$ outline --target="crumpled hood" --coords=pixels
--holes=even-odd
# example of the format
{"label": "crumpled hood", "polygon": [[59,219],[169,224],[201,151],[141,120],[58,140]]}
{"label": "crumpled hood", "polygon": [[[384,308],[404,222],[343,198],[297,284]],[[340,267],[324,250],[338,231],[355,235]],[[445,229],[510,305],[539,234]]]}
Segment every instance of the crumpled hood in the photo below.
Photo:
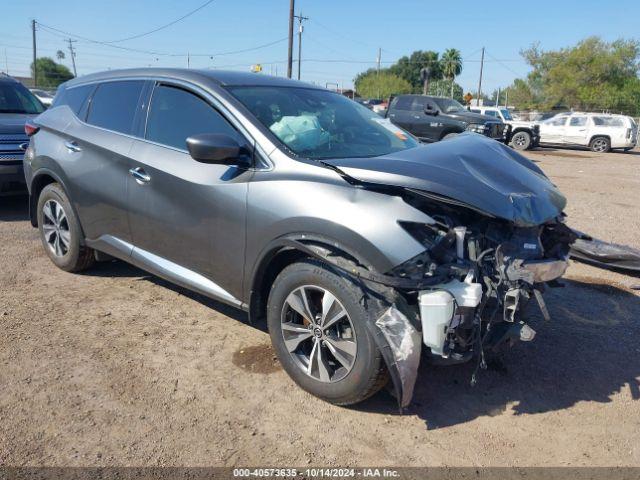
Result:
{"label": "crumpled hood", "polygon": [[452,118],[469,123],[485,123],[489,122],[494,123],[501,123],[501,120],[495,117],[484,115],[466,110],[463,111],[451,112],[443,114]]}
{"label": "crumpled hood", "polygon": [[505,122],[515,128],[518,127],[533,128],[533,127],[538,124],[536,122],[528,121],[512,120]]}
{"label": "crumpled hood", "polygon": [[362,182],[409,188],[449,198],[497,217],[514,222],[517,226],[532,226],[541,224],[561,214],[567,200],[534,163],[505,145],[477,134],[463,133],[452,139],[383,156],[370,158],[327,159],[322,161],[338,168],[347,175]]}

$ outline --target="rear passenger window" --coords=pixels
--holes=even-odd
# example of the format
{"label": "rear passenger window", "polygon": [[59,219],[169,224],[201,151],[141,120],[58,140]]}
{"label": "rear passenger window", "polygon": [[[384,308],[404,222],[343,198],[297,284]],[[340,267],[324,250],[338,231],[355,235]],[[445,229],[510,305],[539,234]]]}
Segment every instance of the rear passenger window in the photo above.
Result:
{"label": "rear passenger window", "polygon": [[95,85],[86,85],[68,89],[65,92],[61,103],[68,105],[73,112],[80,118],[83,119],[85,112],[81,114],[81,111],[85,110],[87,100],[89,95],[95,87]]}
{"label": "rear passenger window", "polygon": [[87,122],[93,125],[115,131],[127,134],[131,134],[134,117],[144,83],[143,81],[114,81],[100,84],[92,98],[88,116]]}
{"label": "rear passenger window", "polygon": [[399,110],[405,110],[410,111],[412,107],[413,97],[397,97],[394,104],[393,108]]}
{"label": "rear passenger window", "polygon": [[187,150],[186,141],[187,137],[203,133],[212,133],[225,134],[237,139],[239,134],[214,108],[198,96],[179,88],[161,85],[154,89],[148,115],[146,131],[146,139],[158,143],[183,150]]}
{"label": "rear passenger window", "polygon": [[587,122],[587,117],[571,117],[570,122],[570,126],[586,126]]}

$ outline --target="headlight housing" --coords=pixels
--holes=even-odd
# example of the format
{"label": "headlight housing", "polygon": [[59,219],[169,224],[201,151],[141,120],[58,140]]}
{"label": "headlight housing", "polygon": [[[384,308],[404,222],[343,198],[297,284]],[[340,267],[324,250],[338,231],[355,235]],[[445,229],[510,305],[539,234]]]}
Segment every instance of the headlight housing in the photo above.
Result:
{"label": "headlight housing", "polygon": [[472,123],[467,126],[466,130],[484,135],[487,133],[488,126],[485,124],[476,124]]}

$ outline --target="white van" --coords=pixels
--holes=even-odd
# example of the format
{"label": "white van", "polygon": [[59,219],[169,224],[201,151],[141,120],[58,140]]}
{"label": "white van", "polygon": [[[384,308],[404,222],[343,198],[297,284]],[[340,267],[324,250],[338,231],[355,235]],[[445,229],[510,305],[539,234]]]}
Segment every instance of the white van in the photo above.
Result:
{"label": "white van", "polygon": [[570,145],[588,147],[595,152],[607,152],[612,149],[622,149],[627,152],[637,145],[638,127],[631,117],[620,115],[574,112],[559,114],[540,123],[540,144]]}

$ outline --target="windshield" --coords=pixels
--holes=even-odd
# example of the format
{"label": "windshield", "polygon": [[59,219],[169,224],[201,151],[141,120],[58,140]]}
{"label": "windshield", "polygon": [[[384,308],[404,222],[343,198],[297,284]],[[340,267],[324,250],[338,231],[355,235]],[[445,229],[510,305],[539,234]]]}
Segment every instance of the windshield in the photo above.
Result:
{"label": "windshield", "polygon": [[503,119],[508,121],[513,120],[513,118],[508,109],[501,109],[500,111],[503,117]]}
{"label": "windshield", "polygon": [[36,114],[44,112],[44,107],[30,91],[20,83],[8,82],[0,82],[0,113]]}
{"label": "windshield", "polygon": [[230,87],[229,91],[264,125],[295,154],[312,159],[348,157],[374,157],[412,148],[418,145],[417,141],[404,131],[393,125],[388,119],[382,118],[365,107],[341,95],[324,90],[293,87]]}
{"label": "windshield", "polygon": [[465,107],[454,99],[437,98],[432,99],[435,101],[440,109],[444,113],[449,113],[461,111],[466,111]]}

